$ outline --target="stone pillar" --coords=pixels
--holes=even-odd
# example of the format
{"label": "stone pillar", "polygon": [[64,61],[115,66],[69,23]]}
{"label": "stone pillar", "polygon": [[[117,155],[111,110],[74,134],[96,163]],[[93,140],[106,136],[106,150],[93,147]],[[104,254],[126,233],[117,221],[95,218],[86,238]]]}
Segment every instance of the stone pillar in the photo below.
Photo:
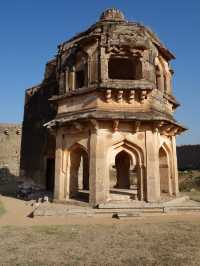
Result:
{"label": "stone pillar", "polygon": [[83,160],[83,156],[81,156],[80,159],[80,164],[78,172],[78,190],[82,190],[83,188],[83,172],[84,174],[83,169],[83,162],[84,164]]}
{"label": "stone pillar", "polygon": [[65,74],[65,92],[68,92],[69,90],[69,71],[70,70],[66,69]]}
{"label": "stone pillar", "polygon": [[99,67],[98,54],[96,51],[95,53],[93,53],[88,61],[88,84],[94,84],[98,82],[99,71]]}
{"label": "stone pillar", "polygon": [[154,70],[155,67],[150,62],[142,60],[141,62],[142,64],[142,71],[141,69],[142,74],[142,78],[144,78],[146,80],[150,81],[154,83],[156,82],[156,74]]}
{"label": "stone pillar", "polygon": [[167,94],[170,94],[171,96],[172,92],[172,84],[171,77],[171,73],[168,71],[166,74],[166,90]]}
{"label": "stone pillar", "polygon": [[156,79],[157,89],[163,92],[164,92],[164,77],[163,68],[160,62],[159,58],[157,58],[155,59],[156,71]]}
{"label": "stone pillar", "polygon": [[139,200],[143,201],[144,199],[144,179],[143,181],[144,177],[143,165],[142,167],[142,165],[138,165],[138,172],[137,170],[138,178],[138,196]]}
{"label": "stone pillar", "polygon": [[149,67],[148,68],[148,63],[146,62],[145,61],[143,57],[139,57],[141,58],[138,58],[136,66],[136,70],[135,77],[137,79],[144,79],[148,80],[148,74],[147,74]]}
{"label": "stone pillar", "polygon": [[158,146],[158,142],[157,138],[158,138],[157,132],[152,132],[151,130],[147,130],[146,133],[146,190],[147,188],[146,200],[149,202],[155,202],[159,200],[160,196],[160,191],[159,172],[159,165]]}
{"label": "stone pillar", "polygon": [[90,171],[89,175],[90,181],[89,179],[90,189],[90,204],[93,208],[97,205],[106,201],[109,189],[106,184],[107,184],[108,172],[109,172],[107,168],[108,168],[106,160],[106,148],[104,142],[104,136],[100,135],[100,132],[98,135],[98,128],[97,130],[93,130],[90,137]]}
{"label": "stone pillar", "polygon": [[91,57],[88,57],[87,66],[87,73],[84,73],[88,76],[86,78],[87,80],[87,88],[92,82],[92,66],[93,66]]}
{"label": "stone pillar", "polygon": [[57,132],[56,141],[56,146],[55,163],[55,178],[54,195],[54,199],[57,200],[64,200],[64,174],[62,170],[62,157],[63,153],[62,146],[62,134],[58,133]]}
{"label": "stone pillar", "polygon": [[169,92],[168,93],[172,95],[173,93],[173,84],[172,80],[174,72],[172,68],[169,68],[169,80],[170,78],[169,83],[170,81],[169,88]]}
{"label": "stone pillar", "polygon": [[60,75],[59,84],[59,93],[61,94],[65,93],[65,74],[63,71]]}
{"label": "stone pillar", "polygon": [[63,162],[62,167],[63,172],[64,176],[64,196],[65,200],[69,200],[70,189],[69,185],[70,187],[70,168],[69,155],[69,153],[70,155],[69,150],[65,149],[63,152],[62,161]]}
{"label": "stone pillar", "polygon": [[71,70],[70,70],[68,75],[69,75],[68,79],[69,87],[70,90],[74,90],[75,88],[75,69],[73,66]]}
{"label": "stone pillar", "polygon": [[103,82],[103,83],[107,81],[108,79],[108,56],[106,55],[105,48],[101,48],[100,66],[101,72],[101,82]]}
{"label": "stone pillar", "polygon": [[178,195],[179,193],[178,175],[178,173],[177,159],[176,146],[176,137],[174,136],[172,136],[172,160],[173,164],[172,162],[173,167],[172,171],[173,179],[173,191],[174,195]]}
{"label": "stone pillar", "polygon": [[164,80],[163,73],[160,71],[156,73],[158,74],[156,75],[157,79],[157,89],[163,92],[164,90]]}
{"label": "stone pillar", "polygon": [[73,66],[71,74],[72,84],[72,90],[75,90],[76,86],[76,84],[74,83],[76,83],[75,79],[76,77],[75,76],[76,72],[75,74],[75,69]]}

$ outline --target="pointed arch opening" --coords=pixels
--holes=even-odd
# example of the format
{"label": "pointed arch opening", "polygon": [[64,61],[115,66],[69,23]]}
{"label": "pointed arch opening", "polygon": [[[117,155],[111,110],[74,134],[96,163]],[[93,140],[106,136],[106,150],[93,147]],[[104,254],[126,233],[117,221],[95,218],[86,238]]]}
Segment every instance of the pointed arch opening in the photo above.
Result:
{"label": "pointed arch opening", "polygon": [[110,200],[138,200],[136,199],[144,200],[144,184],[143,180],[144,176],[142,165],[142,155],[138,149],[134,147],[131,143],[127,142],[128,143],[123,142],[121,143],[116,143],[112,148],[109,160],[110,161],[109,174],[109,182]]}
{"label": "pointed arch opening", "polygon": [[167,150],[162,146],[159,150],[159,164],[160,182],[160,189],[161,197],[164,193],[170,195],[171,193],[170,172],[169,158]]}
{"label": "pointed arch opening", "polygon": [[122,151],[118,153],[115,158],[116,178],[116,183],[114,186],[114,188],[125,189],[129,189],[130,187],[130,173],[131,159],[130,155],[126,152],[124,151]]}
{"label": "pointed arch opening", "polygon": [[82,146],[78,145],[70,151],[70,166],[69,195],[70,198],[74,198],[79,200],[88,201],[89,201],[89,160],[87,151],[86,151]]}

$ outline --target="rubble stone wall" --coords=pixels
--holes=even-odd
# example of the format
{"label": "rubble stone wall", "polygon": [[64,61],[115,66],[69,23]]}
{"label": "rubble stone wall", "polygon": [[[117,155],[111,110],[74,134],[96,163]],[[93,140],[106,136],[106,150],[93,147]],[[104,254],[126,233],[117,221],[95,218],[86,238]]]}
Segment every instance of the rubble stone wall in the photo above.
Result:
{"label": "rubble stone wall", "polygon": [[0,122],[0,177],[4,177],[5,178],[9,176],[19,176],[20,157],[21,137],[21,125],[19,124],[1,124]]}

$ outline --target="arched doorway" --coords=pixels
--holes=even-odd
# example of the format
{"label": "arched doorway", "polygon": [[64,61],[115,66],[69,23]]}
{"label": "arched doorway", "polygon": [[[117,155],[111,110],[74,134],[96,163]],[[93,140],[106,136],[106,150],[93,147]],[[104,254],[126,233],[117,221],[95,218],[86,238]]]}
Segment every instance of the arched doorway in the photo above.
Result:
{"label": "arched doorway", "polygon": [[137,162],[133,160],[134,155],[133,154],[133,158],[129,153],[124,150],[123,150],[116,154],[114,162],[110,169],[110,194],[112,199],[121,200],[138,199],[139,181],[138,183],[139,177],[138,168],[136,163]]}
{"label": "arched doorway", "polygon": [[80,200],[87,201],[89,200],[89,161],[87,152],[80,146],[78,146],[70,151],[70,179],[69,194],[70,198],[75,198]]}
{"label": "arched doorway", "polygon": [[122,151],[116,155],[115,159],[116,173],[116,177],[117,181],[115,186],[114,186],[115,188],[124,189],[129,189],[130,187],[130,171],[131,159],[129,155],[124,151]]}
{"label": "arched doorway", "polygon": [[166,150],[162,147],[161,147],[159,151],[159,163],[160,181],[160,192],[161,194],[164,193],[170,194],[170,171],[168,158]]}

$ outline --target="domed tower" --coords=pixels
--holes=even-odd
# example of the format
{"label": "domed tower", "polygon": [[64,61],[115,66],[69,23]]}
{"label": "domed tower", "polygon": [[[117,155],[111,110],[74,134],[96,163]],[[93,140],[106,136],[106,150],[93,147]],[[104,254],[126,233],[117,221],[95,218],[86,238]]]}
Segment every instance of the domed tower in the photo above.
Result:
{"label": "domed tower", "polygon": [[170,197],[179,193],[175,136],[186,130],[173,117],[173,112],[179,105],[172,93],[172,82],[173,71],[168,62],[175,57],[161,42],[151,30],[138,23],[126,21],[122,12],[112,7],[101,14],[100,20],[85,31],[60,45],[56,60],[56,78],[59,85],[59,95],[51,97],[50,101],[57,106],[57,116],[45,125],[56,136],[56,152],[55,187],[54,196],[55,200],[63,201],[88,195],[91,207],[110,201],[140,201],[155,202],[166,196]]}

